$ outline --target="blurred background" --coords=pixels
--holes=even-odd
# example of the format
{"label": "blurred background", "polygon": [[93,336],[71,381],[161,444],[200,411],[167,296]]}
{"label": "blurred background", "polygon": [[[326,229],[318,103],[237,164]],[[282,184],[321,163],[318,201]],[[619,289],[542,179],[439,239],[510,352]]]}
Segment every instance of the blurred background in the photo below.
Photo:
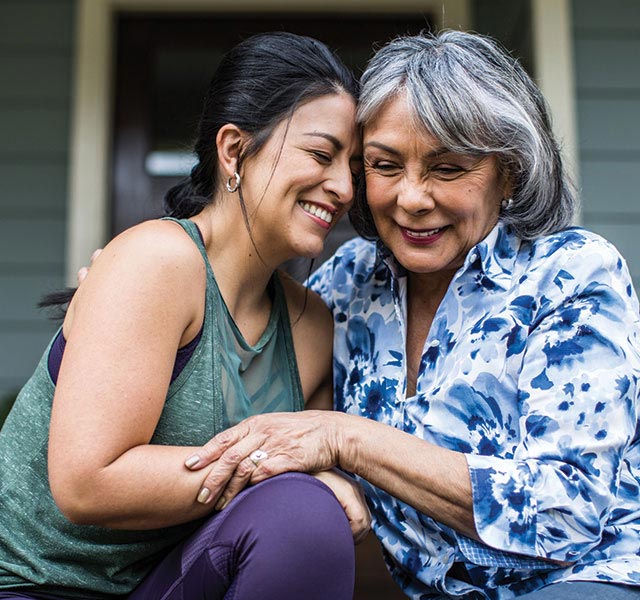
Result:
{"label": "blurred background", "polygon": [[[33,370],[57,325],[35,306],[43,294],[74,283],[78,267],[88,262],[91,252],[128,226],[161,214],[163,192],[191,169],[191,147],[206,86],[223,51],[258,31],[285,30],[317,37],[334,48],[357,73],[361,71],[374,48],[395,35],[449,27],[488,33],[501,41],[538,81],[550,103],[565,156],[581,188],[582,210],[578,222],[610,239],[627,258],[636,284],[640,281],[640,208],[635,193],[640,183],[640,72],[635,61],[640,53],[640,3],[635,0],[393,0],[141,0],[0,0],[0,425],[16,393]],[[359,550],[358,598],[396,598],[382,565],[374,542]],[[333,232],[325,255],[353,234],[346,220]],[[293,272],[307,273],[308,264],[292,264]]]}

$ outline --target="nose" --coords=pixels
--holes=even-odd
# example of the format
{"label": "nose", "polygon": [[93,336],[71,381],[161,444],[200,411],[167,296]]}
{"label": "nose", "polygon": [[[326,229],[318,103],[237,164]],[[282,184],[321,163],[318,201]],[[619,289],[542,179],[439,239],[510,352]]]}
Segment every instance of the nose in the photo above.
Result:
{"label": "nose", "polygon": [[348,204],[352,202],[354,195],[354,179],[349,165],[340,165],[336,164],[325,183],[325,188],[336,200],[342,204]]}
{"label": "nose", "polygon": [[405,176],[401,182],[397,197],[397,205],[403,210],[409,214],[418,214],[433,210],[435,204],[428,180],[417,177],[407,177]]}

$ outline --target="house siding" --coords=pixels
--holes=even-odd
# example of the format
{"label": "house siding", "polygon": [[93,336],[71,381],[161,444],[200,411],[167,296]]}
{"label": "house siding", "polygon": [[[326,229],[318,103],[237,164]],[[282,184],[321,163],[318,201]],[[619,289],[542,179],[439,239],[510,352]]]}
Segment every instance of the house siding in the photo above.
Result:
{"label": "house siding", "polygon": [[[19,389],[31,372],[56,325],[34,306],[44,293],[63,286],[66,213],[68,198],[68,155],[75,0],[2,0],[0,28],[0,216],[0,398]],[[640,289],[640,205],[635,198],[640,185],[640,72],[634,61],[640,54],[640,2],[633,0],[571,0],[576,80],[583,225],[600,233],[617,245],[629,262],[636,287]],[[475,0],[475,17],[479,22],[483,7],[489,11],[491,2]]]}
{"label": "house siding", "polygon": [[640,290],[640,205],[637,198],[640,187],[640,70],[637,66],[637,58],[640,54],[640,3],[635,0],[614,0],[604,3],[599,0],[573,0],[572,4],[580,165],[581,177],[582,219],[584,226],[600,233],[616,245],[628,261],[636,289]]}
{"label": "house siding", "polygon": [[66,211],[73,32],[75,0],[3,0],[0,21],[0,178],[2,184],[0,200],[0,401],[16,392],[33,370],[56,325],[35,307],[42,294],[63,287]]}

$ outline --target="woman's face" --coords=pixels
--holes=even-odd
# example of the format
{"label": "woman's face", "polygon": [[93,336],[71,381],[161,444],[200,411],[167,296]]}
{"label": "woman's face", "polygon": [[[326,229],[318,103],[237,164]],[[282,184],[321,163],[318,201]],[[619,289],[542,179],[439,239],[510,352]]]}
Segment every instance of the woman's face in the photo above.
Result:
{"label": "woman's face", "polygon": [[500,173],[496,158],[492,156],[480,158],[448,151],[433,137],[414,128],[404,96],[392,100],[364,129],[363,148],[368,203],[381,239],[405,268],[414,273],[424,274],[437,273],[451,276],[462,265],[469,250],[486,236],[497,223],[501,202],[506,192],[504,177]]}
{"label": "woman's face", "polygon": [[314,257],[321,253],[327,234],[337,221],[349,208],[354,196],[353,178],[361,164],[360,139],[355,122],[356,103],[349,94],[335,93],[314,99],[298,107],[289,122],[280,123],[264,147],[244,162],[242,186],[250,220],[252,235],[260,251],[277,263],[296,256]]}

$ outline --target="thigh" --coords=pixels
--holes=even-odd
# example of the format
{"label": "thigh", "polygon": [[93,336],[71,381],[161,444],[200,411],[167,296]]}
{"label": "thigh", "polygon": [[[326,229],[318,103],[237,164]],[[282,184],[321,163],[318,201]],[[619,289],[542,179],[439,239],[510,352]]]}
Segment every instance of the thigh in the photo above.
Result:
{"label": "thigh", "polygon": [[640,600],[640,587],[622,585],[609,583],[593,582],[570,581],[568,582],[562,582],[545,587],[525,595],[519,596],[518,600],[634,600]]}

